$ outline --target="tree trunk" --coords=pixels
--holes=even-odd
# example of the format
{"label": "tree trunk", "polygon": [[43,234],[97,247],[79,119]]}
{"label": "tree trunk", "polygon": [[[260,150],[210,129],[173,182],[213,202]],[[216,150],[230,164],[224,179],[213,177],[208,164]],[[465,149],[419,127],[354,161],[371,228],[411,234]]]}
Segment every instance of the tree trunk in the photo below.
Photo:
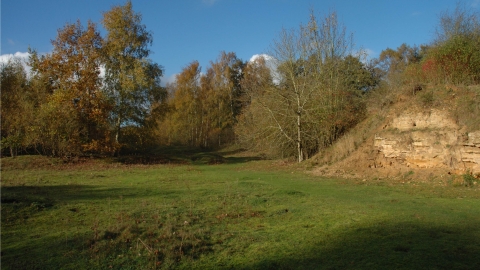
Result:
{"label": "tree trunk", "polygon": [[121,119],[122,118],[118,117],[115,127],[115,141],[118,145],[119,141],[120,129]]}
{"label": "tree trunk", "polygon": [[302,144],[301,127],[301,116],[299,112],[297,115],[297,145],[298,157],[298,161],[299,163],[303,161],[303,149]]}
{"label": "tree trunk", "polygon": [[[118,146],[119,144],[120,129],[121,121],[121,117],[118,117],[117,121],[115,125],[115,141]],[[120,156],[120,148],[119,148],[112,152],[112,156]]]}

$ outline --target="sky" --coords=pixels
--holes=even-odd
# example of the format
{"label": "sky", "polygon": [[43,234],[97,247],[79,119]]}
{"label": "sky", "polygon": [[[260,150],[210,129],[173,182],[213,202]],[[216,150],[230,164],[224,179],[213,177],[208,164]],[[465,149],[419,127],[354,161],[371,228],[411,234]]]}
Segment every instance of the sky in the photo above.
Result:
{"label": "sky", "polygon": [[[308,22],[311,9],[320,19],[333,11],[337,12],[339,21],[353,34],[357,49],[365,49],[371,58],[378,57],[381,51],[387,48],[394,49],[405,43],[411,46],[431,43],[434,37],[435,30],[442,12],[454,10],[458,0],[279,0],[132,0],[134,11],[142,15],[142,22],[153,35],[150,59],[164,67],[165,72],[163,82],[169,82],[191,62],[197,60],[205,71],[211,62],[217,59],[221,51],[236,53],[237,57],[245,61],[256,55],[267,53],[282,29],[294,29]],[[53,47],[50,41],[56,38],[57,30],[69,23],[75,23],[78,19],[84,26],[90,20],[96,23],[102,35],[106,34],[101,25],[102,14],[113,6],[125,4],[125,0],[1,0],[1,36],[0,61],[4,61],[11,55],[25,56],[29,46],[42,54],[51,53]],[[468,9],[480,11],[480,0],[466,0],[462,2]]]}

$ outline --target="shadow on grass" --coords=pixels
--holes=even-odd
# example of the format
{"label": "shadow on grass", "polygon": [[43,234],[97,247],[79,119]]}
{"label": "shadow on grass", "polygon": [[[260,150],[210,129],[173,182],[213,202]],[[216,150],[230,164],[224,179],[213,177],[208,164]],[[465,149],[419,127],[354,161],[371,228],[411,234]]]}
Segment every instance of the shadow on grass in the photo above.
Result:
{"label": "shadow on grass", "polygon": [[[440,226],[411,223],[392,223],[373,227],[358,227],[331,236],[332,240],[324,239],[319,239],[314,246],[309,245],[312,241],[299,242],[295,247],[285,246],[284,249],[292,252],[267,252],[271,255],[258,252],[250,264],[237,265],[231,261],[214,265],[209,264],[208,268],[223,269],[380,269],[480,269],[480,242],[478,225],[460,226]],[[139,269],[149,269],[153,263],[147,256],[151,257],[143,246],[134,244],[110,245],[111,241],[98,240],[105,244],[98,255],[95,250],[89,247],[93,236],[89,232],[87,235],[81,235],[65,240],[61,235],[57,238],[36,239],[5,251],[2,261],[7,269],[23,269],[68,268],[83,265],[79,268],[106,268],[110,265],[115,265],[118,269],[128,267]],[[24,260],[23,255],[28,250],[29,260]],[[206,256],[213,251],[209,250],[204,252]],[[174,270],[176,264],[168,266]],[[282,248],[275,244],[274,248]],[[54,253],[44,253],[49,250]],[[65,267],[68,262],[70,267]],[[129,253],[135,254],[129,257]],[[231,254],[235,257],[239,254]]]}
{"label": "shadow on grass", "polygon": [[95,164],[102,160],[108,164],[112,164],[119,163],[127,165],[154,165],[161,164],[184,165],[210,165],[227,163],[228,164],[236,164],[265,159],[260,156],[250,156],[246,157],[241,155],[245,150],[239,149],[228,151],[209,151],[205,149],[181,146],[170,146],[168,147],[158,147],[146,152],[138,153],[123,153],[119,156],[115,157],[102,157],[88,156],[69,158],[53,158],[44,156],[28,155],[15,158],[2,158],[2,170],[53,169],[71,166],[80,165],[86,166]]}
{"label": "shadow on grass", "polygon": [[124,164],[141,164],[145,165],[162,164],[196,165],[210,165],[227,163],[232,164],[244,163],[263,159],[262,157],[256,156],[245,157],[243,156],[230,156],[242,153],[242,152],[246,150],[240,149],[225,152],[219,151],[207,151],[203,149],[197,148],[174,146],[169,147],[163,147],[155,149],[147,153],[135,155],[123,155],[113,160]]}
{"label": "shadow on grass", "polygon": [[131,187],[127,188],[118,188],[89,185],[54,185],[50,186],[3,186],[1,192],[1,201],[2,205],[7,206],[9,205],[18,207],[25,206],[30,206],[33,204],[37,204],[45,208],[47,208],[59,203],[67,202],[82,201],[100,201],[109,198],[121,198],[153,196],[159,195],[164,196],[176,196],[179,191],[160,191],[162,190],[157,191],[153,194],[147,193],[143,190],[136,189]]}
{"label": "shadow on grass", "polygon": [[71,237],[66,238],[60,231],[60,237],[47,237],[40,235],[34,236],[30,236],[28,241],[22,241],[7,248],[2,248],[2,269],[89,269],[93,269],[88,257],[89,254],[88,239],[92,238],[90,231],[72,239]]}
{"label": "shadow on grass", "polygon": [[[2,218],[2,237],[3,245],[1,254],[2,262],[2,269],[108,269],[111,264],[111,257],[115,258],[115,263],[120,265],[119,269],[126,265],[128,269],[141,269],[150,268],[152,264],[149,260],[152,256],[145,256],[139,259],[137,255],[139,249],[135,244],[141,243],[128,239],[120,244],[110,244],[113,234],[106,230],[104,225],[97,228],[94,222],[82,225],[82,217],[91,216],[89,205],[96,202],[105,204],[107,198],[136,198],[150,196],[176,196],[184,191],[159,190],[154,193],[147,193],[143,190],[130,187],[126,188],[114,188],[90,185],[54,185],[50,186],[9,186],[1,188]],[[48,232],[46,236],[36,228],[25,231],[25,225],[33,216],[52,215],[51,213],[56,213],[59,224],[57,229],[53,224],[52,228],[56,233]],[[135,220],[128,218],[129,214],[125,214],[123,223],[131,227],[136,225]],[[75,205],[67,207],[61,204],[67,203],[86,202],[85,207]],[[65,222],[72,222],[72,227],[64,231]],[[97,242],[105,242],[100,251],[95,244]],[[129,231],[127,236],[139,237],[138,233],[133,233]],[[128,252],[131,256],[123,258],[116,257]],[[37,226],[36,221],[32,221],[28,226]],[[58,207],[60,212],[49,212]],[[78,219],[73,218],[69,221],[70,215],[74,215]],[[124,210],[112,210],[120,214]],[[148,254],[145,248],[140,251]],[[59,235],[54,237],[50,235]]]}
{"label": "shadow on grass", "polygon": [[245,152],[246,150],[242,148],[237,148],[237,149],[225,151],[221,150],[223,151],[218,151],[219,154],[226,156],[239,154]]}
{"label": "shadow on grass", "polygon": [[480,269],[480,227],[476,224],[452,226],[441,226],[413,223],[392,223],[369,227],[362,227],[354,228],[335,236],[335,240],[307,248],[300,243],[298,248],[291,255],[278,258],[260,258],[252,264],[239,267],[243,269]]}
{"label": "shadow on grass", "polygon": [[189,164],[190,162],[189,158],[185,156],[181,156],[177,155],[176,156],[170,155],[156,155],[151,154],[147,155],[134,155],[122,156],[118,157],[113,161],[128,165],[144,165],[167,164],[178,164],[180,165],[185,164]]}
{"label": "shadow on grass", "polygon": [[226,163],[231,164],[236,164],[247,163],[253,161],[263,160],[265,158],[254,156],[249,156],[247,157],[227,157],[226,159]]}
{"label": "shadow on grass", "polygon": [[[22,269],[129,269],[152,269],[155,265],[144,246],[138,247],[135,241],[119,244],[114,244],[109,240],[107,240],[104,230],[95,242],[95,236],[93,231],[83,231],[67,236],[67,232],[64,233],[60,232],[58,237],[46,236],[30,236],[28,241],[23,241],[6,249],[2,249],[2,269],[9,269],[13,270]],[[95,243],[97,242],[107,242],[98,249]],[[143,253],[141,257],[139,253]]]}

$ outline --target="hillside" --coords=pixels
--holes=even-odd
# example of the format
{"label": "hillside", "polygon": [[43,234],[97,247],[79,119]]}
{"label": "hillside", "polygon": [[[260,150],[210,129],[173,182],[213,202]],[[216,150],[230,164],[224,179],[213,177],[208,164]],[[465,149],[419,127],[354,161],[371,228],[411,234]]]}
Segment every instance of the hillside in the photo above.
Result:
{"label": "hillside", "polygon": [[412,94],[404,90],[389,94],[378,93],[376,106],[369,107],[369,115],[365,120],[343,137],[334,145],[314,158],[315,174],[365,178],[386,177],[403,181],[412,177],[426,179],[438,179],[455,183],[463,184],[463,178],[459,175],[470,174],[478,178],[480,174],[480,122],[479,109],[480,86],[463,87],[449,86],[428,86],[417,94]]}

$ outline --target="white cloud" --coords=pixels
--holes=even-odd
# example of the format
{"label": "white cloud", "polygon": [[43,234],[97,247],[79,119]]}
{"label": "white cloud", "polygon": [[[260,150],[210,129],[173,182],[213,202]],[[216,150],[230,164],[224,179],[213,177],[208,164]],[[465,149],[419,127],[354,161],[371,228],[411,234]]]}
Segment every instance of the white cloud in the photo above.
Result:
{"label": "white cloud", "polygon": [[30,73],[31,67],[27,65],[27,62],[30,55],[28,52],[17,52],[14,54],[6,54],[0,55],[0,62],[1,64],[5,64],[8,63],[9,60],[13,58],[17,58],[20,59],[21,63],[22,63],[28,75]]}
{"label": "white cloud", "polygon": [[1,63],[5,63],[9,61],[12,58],[18,58],[22,60],[28,60],[28,57],[31,55],[27,52],[17,52],[14,54],[8,54],[0,55],[0,61]]}
{"label": "white cloud", "polygon": [[271,56],[267,54],[257,54],[253,55],[250,59],[249,62],[252,62],[261,57],[262,57],[268,62],[269,60],[273,60],[274,58]]}
{"label": "white cloud", "polygon": [[372,50],[367,48],[367,49],[364,50],[366,54],[367,57],[369,58],[375,56],[373,55],[377,55],[375,54],[377,53]]}
{"label": "white cloud", "polygon": [[10,46],[11,44],[12,46],[16,44],[15,43],[13,40],[9,39],[7,39],[7,40]]}
{"label": "white cloud", "polygon": [[[20,59],[21,63],[22,63],[27,74],[28,75],[30,74],[31,68],[27,63],[30,55],[28,52],[17,52],[14,54],[8,54],[0,55],[0,64],[4,64],[8,63],[9,59],[16,58]],[[103,78],[105,77],[105,68],[102,64],[102,66],[100,66],[100,77]]]}
{"label": "white cloud", "polygon": [[162,76],[161,79],[161,84],[162,86],[166,86],[168,84],[175,83],[176,81],[176,76],[179,74],[173,74],[168,77],[166,77]]}
{"label": "white cloud", "polygon": [[261,57],[263,57],[265,60],[266,65],[270,70],[272,77],[273,81],[275,84],[279,84],[280,80],[280,74],[277,72],[278,62],[274,57],[267,54],[255,54],[250,58],[249,62],[253,62],[257,59]]}

